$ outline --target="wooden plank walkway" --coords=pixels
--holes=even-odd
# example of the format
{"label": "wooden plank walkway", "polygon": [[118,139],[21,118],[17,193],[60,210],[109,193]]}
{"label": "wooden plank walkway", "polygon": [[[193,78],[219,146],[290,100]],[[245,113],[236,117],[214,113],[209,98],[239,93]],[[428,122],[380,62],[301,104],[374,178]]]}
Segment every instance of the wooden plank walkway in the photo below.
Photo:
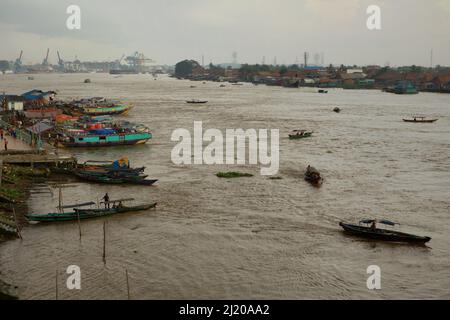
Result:
{"label": "wooden plank walkway", "polygon": [[60,154],[49,153],[50,150],[40,151],[34,149],[23,141],[14,138],[6,134],[5,137],[8,141],[8,151],[4,151],[4,140],[0,140],[0,161],[3,161],[4,164],[31,165],[36,164],[40,164],[55,165],[59,163],[76,163],[77,159],[70,154],[66,154],[58,155]]}
{"label": "wooden plank walkway", "polygon": [[23,154],[1,155],[0,153],[0,160],[2,160],[4,164],[30,165],[36,164],[40,164],[55,165],[59,163],[76,163],[77,159],[73,156],[69,156],[49,154]]}

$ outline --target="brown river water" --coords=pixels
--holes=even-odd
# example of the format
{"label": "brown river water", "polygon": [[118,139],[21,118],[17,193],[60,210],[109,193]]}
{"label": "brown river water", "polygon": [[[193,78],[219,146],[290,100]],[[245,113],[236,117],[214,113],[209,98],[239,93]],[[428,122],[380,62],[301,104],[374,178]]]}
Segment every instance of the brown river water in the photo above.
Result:
{"label": "brown river water", "polygon": [[[126,119],[144,123],[151,128],[154,137],[146,145],[95,149],[72,150],[80,160],[115,159],[127,154],[133,166],[145,166],[150,177],[159,179],[158,185],[150,187],[89,184],[67,177],[54,177],[47,183],[35,183],[28,202],[31,212],[40,213],[54,212],[58,202],[58,185],[63,185],[64,203],[95,200],[108,191],[111,198],[134,197],[139,202],[158,201],[156,209],[81,222],[82,238],[80,242],[78,223],[29,224],[22,231],[23,239],[0,243],[0,279],[18,287],[15,293],[22,299],[54,299],[57,281],[59,299],[127,299],[125,269],[129,275],[131,299],[343,299],[450,298],[450,95],[425,93],[403,96],[375,91],[330,90],[328,94],[317,94],[315,89],[291,89],[251,85],[219,87],[218,83],[206,83],[177,80],[162,76],[156,81],[149,75],[114,76],[105,74],[63,75],[34,75],[35,81],[28,80],[26,75],[0,75],[0,89],[9,93],[19,93],[35,88],[58,91],[60,98],[95,96],[122,98],[136,106]],[[260,175],[258,165],[173,165],[170,156],[174,144],[170,139],[173,129],[186,128],[192,132],[194,120],[203,121],[203,128],[280,129],[280,181]],[[366,241],[343,234],[338,224],[342,219],[354,223],[365,217],[389,219],[403,224],[399,230],[432,237],[428,246],[422,247]],[[303,181],[303,172],[309,163],[322,172],[326,182],[319,190]],[[66,267],[77,264],[81,269],[81,290],[66,290]],[[381,269],[381,290],[367,290],[368,265],[378,265]],[[407,124],[401,119],[412,114],[423,114],[440,118],[436,124]],[[219,179],[214,174],[225,169],[254,173],[252,178]],[[315,131],[313,138],[296,141],[287,139],[288,132],[296,127]],[[187,105],[184,100],[193,98],[210,100],[207,105]],[[102,261],[104,220],[106,222],[106,266]],[[336,105],[343,110],[339,115],[331,111]],[[83,84],[84,78],[90,78],[93,83]]]}

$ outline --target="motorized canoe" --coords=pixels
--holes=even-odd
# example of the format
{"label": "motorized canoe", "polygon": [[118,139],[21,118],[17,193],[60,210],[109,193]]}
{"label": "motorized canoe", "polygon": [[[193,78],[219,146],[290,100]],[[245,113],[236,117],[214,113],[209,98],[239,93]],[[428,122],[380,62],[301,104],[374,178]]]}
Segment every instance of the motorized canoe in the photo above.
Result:
{"label": "motorized canoe", "polygon": [[293,140],[307,138],[312,136],[313,132],[309,132],[305,130],[293,130],[289,135],[289,139]]}
{"label": "motorized canoe", "polygon": [[190,100],[187,100],[186,103],[191,104],[205,104],[209,101],[205,100],[201,100],[194,99]]}
{"label": "motorized canoe", "polygon": [[413,123],[433,123],[439,120],[437,119],[428,119],[425,117],[414,117],[410,119],[403,119],[404,122]]}
{"label": "motorized canoe", "polygon": [[322,178],[320,173],[316,168],[309,166],[308,166],[306,171],[304,175],[304,179],[312,184],[316,186],[320,186],[323,182],[323,178]]}
{"label": "motorized canoe", "polygon": [[[349,234],[361,237],[377,240],[387,241],[394,242],[402,242],[417,243],[422,244],[430,241],[431,237],[413,235],[411,234],[385,229],[375,228],[367,226],[357,225],[340,222],[339,225]],[[397,224],[386,220],[382,220],[377,222],[379,223],[392,226]],[[363,220],[359,223],[370,224],[376,220]]]}

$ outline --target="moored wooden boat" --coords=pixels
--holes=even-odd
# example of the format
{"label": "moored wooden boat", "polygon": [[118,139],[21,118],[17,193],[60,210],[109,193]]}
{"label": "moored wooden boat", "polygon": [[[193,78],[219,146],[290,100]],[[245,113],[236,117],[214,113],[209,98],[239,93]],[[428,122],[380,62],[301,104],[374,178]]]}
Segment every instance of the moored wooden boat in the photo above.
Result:
{"label": "moored wooden boat", "polygon": [[152,134],[148,132],[140,132],[118,133],[110,131],[112,133],[104,134],[66,134],[66,138],[58,140],[59,145],[65,147],[93,147],[106,146],[129,145],[143,144],[152,138]]}
{"label": "moored wooden boat", "polygon": [[105,106],[86,106],[82,107],[81,112],[86,115],[93,116],[114,115],[124,115],[128,113],[133,107],[132,105],[118,104],[111,104],[113,105]]}
{"label": "moored wooden boat", "polygon": [[[424,236],[419,236],[401,232],[390,230],[377,228],[373,226],[375,226],[376,220],[363,220],[359,223],[369,224],[373,224],[372,227],[351,224],[340,222],[339,224],[344,230],[346,232],[352,235],[377,240],[387,241],[394,242],[401,242],[416,243],[423,244],[430,241],[432,238]],[[377,222],[379,223],[393,226],[397,224],[386,220],[382,220]]]}
{"label": "moored wooden boat", "polygon": [[29,109],[24,111],[24,115],[28,118],[32,119],[45,118],[50,118],[55,119],[58,115],[62,114],[62,110],[60,110],[56,108],[42,108],[38,109]]}
{"label": "moored wooden boat", "polygon": [[80,220],[84,219],[101,217],[116,214],[137,211],[142,211],[147,210],[151,208],[155,208],[157,204],[156,202],[152,203],[133,206],[114,206],[114,203],[127,201],[132,199],[125,199],[121,200],[117,200],[108,202],[113,205],[113,207],[101,209],[80,209],[74,208],[72,212],[66,212],[50,213],[42,215],[36,214],[29,214],[25,217],[30,221],[48,222],[69,221]]}
{"label": "moored wooden boat", "polygon": [[83,171],[75,170],[77,171],[72,172],[81,179],[94,182],[110,184],[129,184],[148,185],[152,185],[158,181],[158,179],[145,179],[148,175],[138,175],[140,176],[132,175],[126,175],[116,176],[109,174],[102,174],[94,173]]}

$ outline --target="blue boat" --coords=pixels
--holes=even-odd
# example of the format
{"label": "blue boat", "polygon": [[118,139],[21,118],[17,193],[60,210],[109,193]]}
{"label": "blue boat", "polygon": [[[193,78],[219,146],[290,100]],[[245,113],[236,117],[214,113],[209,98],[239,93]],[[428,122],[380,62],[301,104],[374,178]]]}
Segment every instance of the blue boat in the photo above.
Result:
{"label": "blue boat", "polygon": [[65,134],[63,139],[59,139],[59,145],[65,147],[93,147],[106,146],[129,145],[143,144],[153,137],[150,132],[118,132],[112,129],[95,129],[97,130],[92,130],[87,133],[83,133]]}

